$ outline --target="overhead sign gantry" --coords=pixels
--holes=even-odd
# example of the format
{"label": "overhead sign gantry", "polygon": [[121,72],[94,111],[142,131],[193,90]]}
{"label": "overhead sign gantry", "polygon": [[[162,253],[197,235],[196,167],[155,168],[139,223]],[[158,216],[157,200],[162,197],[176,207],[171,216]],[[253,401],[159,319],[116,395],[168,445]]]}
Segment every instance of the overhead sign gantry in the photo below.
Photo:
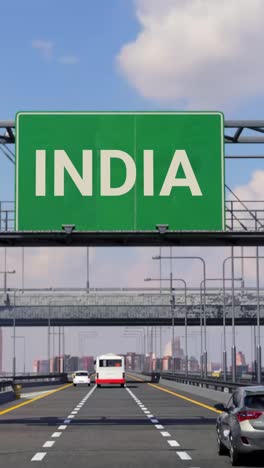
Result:
{"label": "overhead sign gantry", "polygon": [[[56,219],[53,211],[53,221],[58,224],[56,229],[49,224],[47,229],[43,226],[44,231],[34,227],[29,219],[31,206],[24,206],[28,213],[24,221],[23,231],[19,224],[22,219],[18,217],[18,229],[14,229],[14,209],[9,205],[0,205],[1,224],[0,229],[0,246],[146,246],[150,245],[215,246],[241,245],[246,246],[264,245],[264,224],[256,209],[251,209],[237,199],[235,208],[231,201],[226,203],[226,231],[219,214],[223,206],[217,205],[217,215],[212,204],[208,217],[214,218],[196,229],[195,222],[202,224],[203,216],[196,216],[202,199],[200,192],[204,195],[204,175],[199,174],[199,169],[193,156],[193,152],[188,146],[180,148],[174,144],[179,134],[174,131],[171,147],[166,146],[167,160],[162,169],[156,167],[162,151],[154,146],[142,147],[140,166],[133,148],[101,147],[100,150],[118,149],[127,153],[129,158],[109,158],[108,179],[103,181],[101,194],[101,165],[97,165],[95,180],[93,187],[93,195],[80,196],[80,189],[84,174],[83,169],[95,155],[91,146],[87,146],[85,126],[69,126],[64,135],[70,146],[58,148],[63,151],[64,162],[59,164],[59,173],[64,175],[64,185],[60,182],[56,184],[56,191],[60,193],[64,186],[64,194],[56,197],[67,201],[66,193],[75,192],[80,198],[90,202],[89,211],[85,210],[85,222],[89,223],[89,228],[82,226],[77,218],[62,226],[60,209],[56,210]],[[225,154],[225,159],[263,158],[263,155],[252,152],[251,144],[264,144],[264,121],[256,120],[224,121],[224,133],[222,144],[240,145],[249,144],[249,152]],[[40,197],[55,198],[54,169],[54,149],[50,152],[47,147],[38,148],[42,152],[38,157],[38,174],[40,178]],[[128,188],[127,171],[130,166],[130,175],[134,173],[135,182],[127,193],[115,197],[122,206],[122,210],[117,207],[106,210],[106,220],[111,217],[112,226],[95,224],[101,222],[98,217],[102,212],[97,209],[97,204],[91,204],[91,199],[107,197],[108,203],[114,195],[104,195],[105,188],[115,189]],[[17,139],[19,132],[13,121],[0,121],[0,151],[14,164],[17,156],[13,150],[13,146]],[[182,178],[185,186],[173,185],[173,179],[169,170],[177,149],[186,153],[176,153],[181,160],[173,164],[173,170],[178,163],[178,170],[175,179],[178,185]],[[162,223],[167,212],[161,205],[167,198],[174,208],[181,211],[178,217],[169,212],[169,222]],[[37,188],[33,184],[36,180],[36,155],[32,150],[35,161],[29,172],[23,176],[28,177],[27,182],[31,187],[31,191]],[[133,199],[137,207],[136,216],[131,220],[130,205],[126,211],[120,201],[127,201]],[[79,162],[72,160],[72,148],[77,147],[76,141],[86,142],[80,150]],[[210,127],[200,127],[200,141],[209,141],[211,137]],[[43,224],[49,212],[40,209],[37,218]],[[190,142],[192,138],[192,126],[184,127],[186,139]],[[180,192],[190,198],[193,209],[189,209],[186,199],[180,204],[181,197]],[[211,159],[207,168],[207,179],[214,177]],[[122,221],[123,215],[131,228],[124,224],[119,230],[114,223]],[[156,131],[152,133],[154,142],[160,134],[160,126],[156,124]],[[93,151],[85,155],[86,161],[84,165],[82,150],[86,148]],[[59,133],[60,129],[54,120],[53,135]],[[153,179],[144,177],[152,168],[153,160]],[[194,177],[190,178],[187,167],[189,161]],[[190,219],[184,219],[184,207],[187,207]],[[167,192],[171,188],[170,195],[163,195],[165,181],[170,183],[165,185]],[[209,222],[222,224],[219,228],[210,227]],[[146,113],[119,113],[132,116],[136,114],[144,116]],[[141,205],[142,192],[146,197],[145,204]],[[34,128],[32,127],[29,137],[34,139]],[[101,160],[102,153],[97,154],[97,162]],[[251,223],[245,225],[244,219],[251,219]],[[167,130],[163,128],[162,138],[166,136]],[[155,210],[154,204],[157,200],[159,209]],[[119,133],[124,134],[122,127],[118,127]],[[173,203],[174,192],[177,196],[177,201]],[[72,204],[76,212],[80,208]],[[41,165],[46,170],[41,174]],[[68,163],[73,163],[69,171]],[[111,115],[114,113],[106,113],[100,115]],[[47,130],[43,126],[42,134]],[[30,188],[24,185],[26,191]],[[92,221],[94,228],[90,228]],[[18,203],[17,210],[21,208]]]}

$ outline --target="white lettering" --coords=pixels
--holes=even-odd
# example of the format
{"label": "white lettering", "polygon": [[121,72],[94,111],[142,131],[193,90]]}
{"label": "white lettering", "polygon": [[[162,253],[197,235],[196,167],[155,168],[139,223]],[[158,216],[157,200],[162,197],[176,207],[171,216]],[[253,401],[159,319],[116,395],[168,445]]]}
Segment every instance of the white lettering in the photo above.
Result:
{"label": "white lettering", "polygon": [[[197,180],[194,173],[191,165],[189,159],[185,150],[176,150],[169,168],[160,193],[161,196],[169,196],[173,187],[189,187],[190,190],[193,196],[203,196],[201,191]],[[176,178],[178,170],[180,165],[181,165],[184,172],[185,176],[184,178]]]}
{"label": "white lettering", "polygon": [[36,177],[35,194],[37,197],[46,196],[46,151],[44,150],[36,150]]}
{"label": "white lettering", "polygon": [[[135,163],[131,156],[127,153],[119,150],[101,150],[101,196],[120,196],[130,191],[133,186],[134,186],[136,178],[136,168]],[[111,159],[116,158],[124,162],[126,170],[126,175],[124,183],[118,187],[111,187]]]}
{"label": "white lettering", "polygon": [[54,196],[64,196],[64,181],[65,169],[78,189],[83,196],[92,196],[92,150],[83,150],[82,155],[82,177],[78,172],[70,159],[67,154],[64,150],[54,150]]}
{"label": "white lettering", "polygon": [[144,179],[144,196],[153,196],[154,194],[154,177],[153,156],[153,150],[144,150]]}

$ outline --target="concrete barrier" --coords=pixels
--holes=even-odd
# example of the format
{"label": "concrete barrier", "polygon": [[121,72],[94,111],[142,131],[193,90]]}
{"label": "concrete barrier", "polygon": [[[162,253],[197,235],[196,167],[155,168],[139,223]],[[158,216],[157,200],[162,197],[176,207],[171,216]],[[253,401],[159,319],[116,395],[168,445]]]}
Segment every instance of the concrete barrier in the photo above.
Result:
{"label": "concrete barrier", "polygon": [[15,400],[16,396],[15,397],[15,392],[13,390],[11,386],[9,387],[8,387],[4,390],[0,391],[0,405],[11,401]]}
{"label": "concrete barrier", "polygon": [[[219,391],[203,387],[195,386],[189,384],[185,384],[169,380],[164,379],[160,378],[159,384],[176,391],[183,392],[190,394],[190,396],[198,396],[207,399],[211,400],[216,403],[223,403],[223,404],[227,403],[231,396],[228,390],[226,391]],[[133,372],[134,373],[130,372],[130,374],[142,379],[147,380],[151,383],[151,378],[145,375]]]}

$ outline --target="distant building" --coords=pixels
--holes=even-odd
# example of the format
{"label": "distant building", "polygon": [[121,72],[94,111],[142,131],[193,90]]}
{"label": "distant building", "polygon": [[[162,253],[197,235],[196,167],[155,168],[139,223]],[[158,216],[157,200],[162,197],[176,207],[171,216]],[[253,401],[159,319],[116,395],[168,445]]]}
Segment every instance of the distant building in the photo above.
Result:
{"label": "distant building", "polygon": [[92,356],[84,356],[80,358],[79,363],[79,368],[85,370],[90,371],[90,372],[94,371],[94,357]]}
{"label": "distant building", "polygon": [[49,360],[40,360],[38,365],[38,373],[43,374],[48,374],[49,372]]}
{"label": "distant building", "polygon": [[79,369],[79,358],[76,356],[71,356],[66,360],[65,365],[65,371],[68,372],[74,372],[74,371]]}
{"label": "distant building", "polygon": [[[184,356],[184,352],[182,348],[181,347],[181,338],[176,336],[174,339],[173,349],[174,353],[173,353],[175,358],[183,358]],[[172,344],[171,339],[166,345],[164,351],[164,356],[172,356]]]}
{"label": "distant building", "polygon": [[244,366],[248,365],[246,363],[245,354],[242,352],[240,351],[236,353],[236,365],[239,366]]}
{"label": "distant building", "polygon": [[189,360],[189,368],[190,372],[198,372],[200,370],[200,366],[198,360],[193,356],[191,356]]}

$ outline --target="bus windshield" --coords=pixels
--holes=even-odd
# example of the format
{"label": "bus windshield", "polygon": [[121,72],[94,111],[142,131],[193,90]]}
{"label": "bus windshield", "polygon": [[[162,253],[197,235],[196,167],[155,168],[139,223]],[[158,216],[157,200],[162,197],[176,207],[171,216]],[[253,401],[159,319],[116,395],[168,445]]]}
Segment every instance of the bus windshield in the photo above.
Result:
{"label": "bus windshield", "polygon": [[122,360],[120,359],[103,359],[99,360],[99,367],[122,367]]}

